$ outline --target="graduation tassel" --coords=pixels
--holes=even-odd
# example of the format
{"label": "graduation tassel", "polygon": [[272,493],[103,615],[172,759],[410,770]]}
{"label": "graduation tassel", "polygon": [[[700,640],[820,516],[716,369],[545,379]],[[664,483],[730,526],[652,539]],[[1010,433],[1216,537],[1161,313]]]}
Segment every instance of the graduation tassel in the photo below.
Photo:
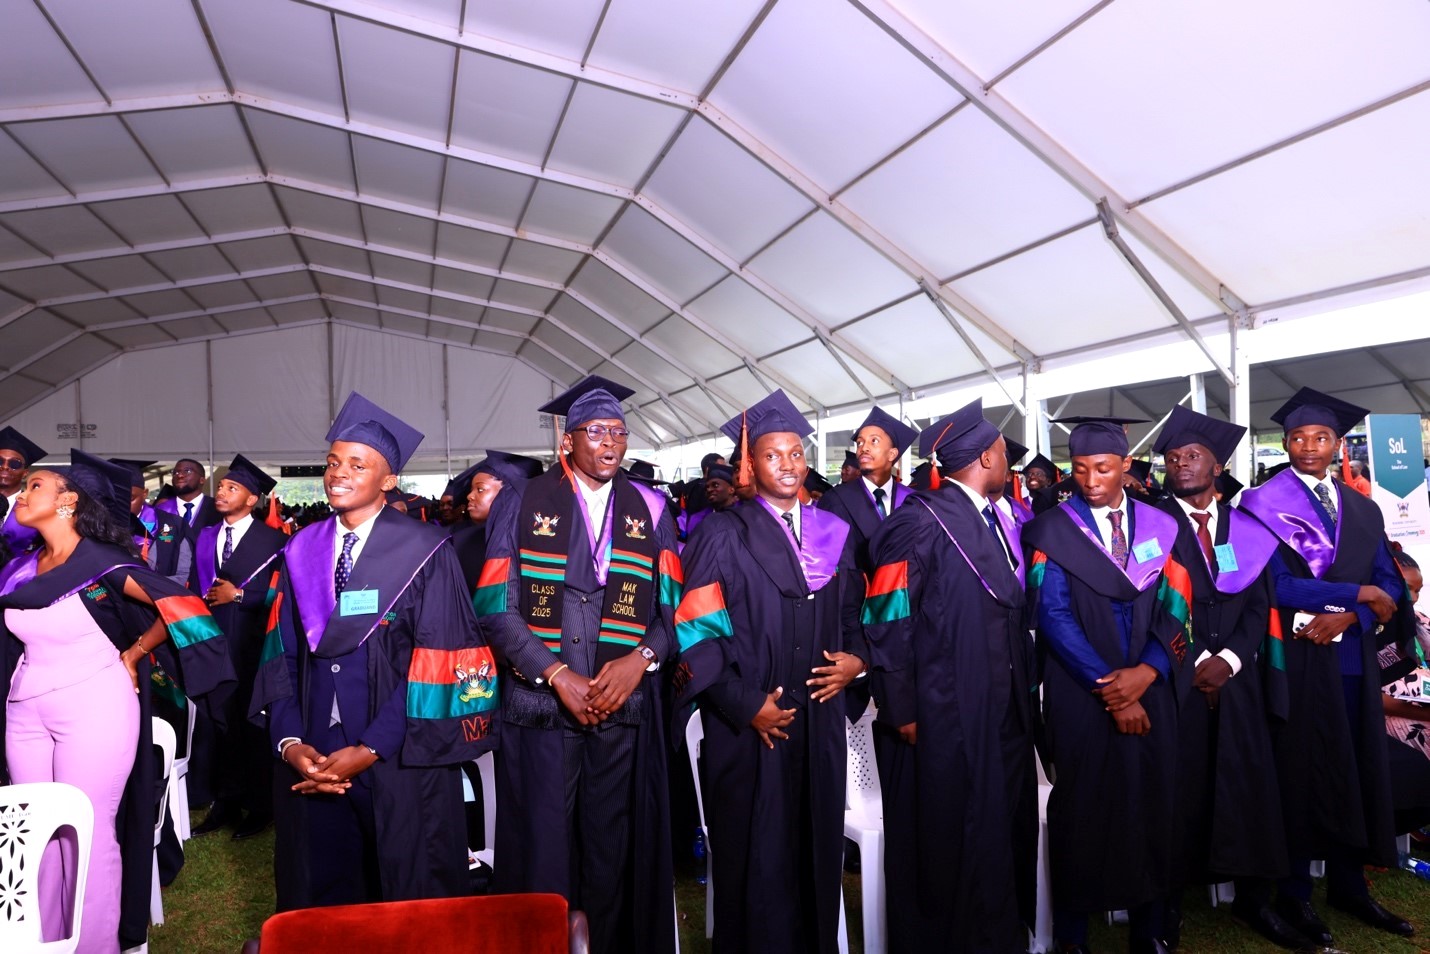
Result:
{"label": "graduation tassel", "polygon": [[1012,476],[1012,483],[1014,499],[1021,503],[1024,499],[1022,486],[1021,475],[1014,473]]}
{"label": "graduation tassel", "polygon": [[941,476],[936,457],[930,459],[931,466],[929,477],[929,486],[931,491],[939,491],[941,484]]}
{"label": "graduation tassel", "polygon": [[747,418],[747,411],[741,411],[740,464],[737,476],[738,486],[747,487],[752,483],[753,475],[753,467],[749,452]]}
{"label": "graduation tassel", "polygon": [[951,420],[930,447],[930,461],[931,465],[930,476],[930,490],[935,491],[939,490],[941,485],[941,475],[936,451],[946,435],[955,422]]}

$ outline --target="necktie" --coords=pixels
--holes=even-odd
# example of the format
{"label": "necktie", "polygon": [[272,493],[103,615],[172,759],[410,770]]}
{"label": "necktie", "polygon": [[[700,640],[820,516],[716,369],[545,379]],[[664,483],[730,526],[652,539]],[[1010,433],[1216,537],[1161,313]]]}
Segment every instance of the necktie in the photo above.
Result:
{"label": "necktie", "polygon": [[340,594],[344,592],[353,568],[354,561],[352,555],[352,551],[358,540],[358,535],[354,532],[347,532],[344,537],[343,549],[335,569],[334,581],[335,585],[335,593]]}
{"label": "necktie", "polygon": [[1191,517],[1197,525],[1197,538],[1214,575],[1217,569],[1214,546],[1209,530],[1208,525],[1211,516],[1210,512],[1191,512]]}
{"label": "necktie", "polygon": [[886,493],[883,487],[874,488],[873,497],[876,509],[881,519],[887,516],[887,510],[884,502]]}
{"label": "necktie", "polygon": [[1319,500],[1322,508],[1328,516],[1333,527],[1337,524],[1338,516],[1336,507],[1330,496],[1327,486],[1323,483],[1317,483],[1314,489],[1315,494]]}
{"label": "necktie", "polygon": [[221,566],[227,564],[233,553],[232,526],[225,526],[225,540],[222,552]]}
{"label": "necktie", "polygon": [[1002,546],[1002,539],[991,504],[987,504],[981,511],[983,517],[987,525],[995,540]]}
{"label": "necktie", "polygon": [[785,512],[780,515],[789,529],[791,534],[794,538],[796,545],[801,546],[799,536],[794,524],[794,520],[792,512]]}
{"label": "necktie", "polygon": [[0,494],[0,520],[4,519],[8,512],[9,506],[9,499]]}
{"label": "necktie", "polygon": [[1123,512],[1119,511],[1111,511],[1108,515],[1111,526],[1111,555],[1121,568],[1126,569],[1128,562],[1128,547],[1126,537],[1122,527]]}
{"label": "necktie", "polygon": [[183,518],[186,524],[187,525],[192,526],[193,522],[193,513],[194,505],[191,501],[184,504],[184,513]]}

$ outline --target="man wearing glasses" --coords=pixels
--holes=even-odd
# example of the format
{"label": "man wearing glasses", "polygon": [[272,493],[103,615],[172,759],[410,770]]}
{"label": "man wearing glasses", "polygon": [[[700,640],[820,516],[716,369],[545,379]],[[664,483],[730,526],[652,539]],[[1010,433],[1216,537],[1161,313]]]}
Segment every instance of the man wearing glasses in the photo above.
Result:
{"label": "man wearing glasses", "polygon": [[46,452],[12,427],[7,426],[0,430],[0,516],[3,520],[0,532],[11,554],[16,555],[26,550],[38,535],[37,531],[20,525],[14,518],[13,507],[16,498],[21,491],[29,466],[46,456]]}
{"label": "man wearing glasses", "polygon": [[171,481],[176,493],[176,497],[163,500],[155,506],[179,515],[194,532],[218,523],[221,518],[211,498],[203,492],[204,482],[206,475],[205,469],[197,460],[186,458],[177,461],[172,472]]}
{"label": "man wearing glasses", "polygon": [[592,375],[539,409],[566,419],[558,465],[517,492],[499,494],[489,515],[487,559],[473,600],[480,622],[513,678],[503,680],[502,750],[497,765],[497,891],[560,893],[589,917],[592,951],[670,952],[674,939],[664,734],[657,666],[672,655],[673,617],[680,581],[675,528],[662,495],[629,479],[621,467],[630,437],[620,404],[633,390]]}

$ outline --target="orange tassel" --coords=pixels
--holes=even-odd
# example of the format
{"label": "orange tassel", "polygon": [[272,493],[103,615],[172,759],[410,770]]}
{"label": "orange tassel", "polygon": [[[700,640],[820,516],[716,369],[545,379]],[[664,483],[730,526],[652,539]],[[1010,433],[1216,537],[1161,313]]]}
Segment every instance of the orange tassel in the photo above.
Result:
{"label": "orange tassel", "polygon": [[936,491],[941,487],[941,476],[937,458],[937,448],[953,424],[951,421],[939,435],[937,439],[933,442],[930,458],[931,469],[930,476],[930,489]]}
{"label": "orange tassel", "polygon": [[751,485],[753,477],[753,467],[749,448],[746,410],[741,412],[741,425],[740,450],[741,461],[737,478],[740,486],[747,487]]}
{"label": "orange tassel", "polygon": [[1016,501],[1023,502],[1023,493],[1021,475],[1015,473],[1012,476],[1013,496]]}

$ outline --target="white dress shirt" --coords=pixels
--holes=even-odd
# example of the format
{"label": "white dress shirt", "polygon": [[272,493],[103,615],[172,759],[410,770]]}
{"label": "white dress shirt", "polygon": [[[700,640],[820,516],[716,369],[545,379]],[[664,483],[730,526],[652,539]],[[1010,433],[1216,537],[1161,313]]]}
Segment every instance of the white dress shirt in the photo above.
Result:
{"label": "white dress shirt", "polygon": [[[978,512],[980,520],[983,520],[983,510],[990,506],[990,501],[977,491],[960,481],[954,479],[950,481],[962,490],[969,498]],[[997,536],[1002,546],[1006,558],[1008,558],[1010,567],[1016,566],[1009,551],[1008,544],[1000,527]]]}
{"label": "white dress shirt", "polygon": [[224,563],[223,556],[227,529],[232,528],[232,548],[236,553],[243,536],[254,522],[251,512],[230,524],[226,519],[219,524],[217,537],[215,545],[215,566],[222,568]]}
{"label": "white dress shirt", "polygon": [[192,504],[192,511],[190,517],[186,522],[187,526],[192,526],[194,520],[198,519],[199,515],[204,503],[206,495],[200,493],[190,500],[186,500],[177,497],[173,500],[177,508],[176,512],[181,519],[185,518],[186,507]]}
{"label": "white dress shirt", "polygon": [[1298,471],[1294,471],[1307,488],[1319,501],[1319,496],[1316,492],[1316,485],[1323,485],[1327,487],[1331,500],[1339,515],[1341,502],[1336,482],[1332,480],[1329,468],[1326,477],[1319,479]]}
{"label": "white dress shirt", "polygon": [[860,478],[872,498],[876,489],[884,489],[884,508],[886,516],[892,512],[894,499],[894,481],[891,473],[890,479],[884,485],[876,485],[865,475]]}
{"label": "white dress shirt", "polygon": [[578,475],[573,474],[573,481],[579,489],[589,527],[594,537],[600,538],[606,517],[613,481],[609,480],[601,484],[594,490],[590,489]]}
{"label": "white dress shirt", "polygon": [[353,547],[350,554],[354,567],[373,528],[377,516],[385,509],[385,505],[377,513],[350,531],[339,518],[334,520],[336,545],[333,562],[334,572],[343,552],[344,538],[348,532],[356,533],[358,538]]}
{"label": "white dress shirt", "polygon": [[[1230,649],[1223,649],[1215,654],[1229,664],[1233,677],[1242,669],[1242,663],[1238,656]],[[1207,512],[1211,516],[1207,523],[1207,528],[1212,540],[1216,540],[1219,512],[1214,500]],[[1190,516],[1195,512],[1200,512],[1183,498],[1175,497],[1179,505],[1187,516],[1188,521],[1195,532],[1198,527],[1197,521]],[[1196,659],[1194,665],[1199,665],[1213,654],[1204,649]]]}
{"label": "white dress shirt", "polygon": [[1121,523],[1121,529],[1127,542],[1129,556],[1132,548],[1132,537],[1127,517],[1129,508],[1127,495],[1124,490],[1121,500],[1116,507],[1109,506],[1093,507],[1089,506],[1104,548],[1110,555],[1111,550],[1113,526],[1109,515],[1114,512],[1121,512],[1123,516]]}

